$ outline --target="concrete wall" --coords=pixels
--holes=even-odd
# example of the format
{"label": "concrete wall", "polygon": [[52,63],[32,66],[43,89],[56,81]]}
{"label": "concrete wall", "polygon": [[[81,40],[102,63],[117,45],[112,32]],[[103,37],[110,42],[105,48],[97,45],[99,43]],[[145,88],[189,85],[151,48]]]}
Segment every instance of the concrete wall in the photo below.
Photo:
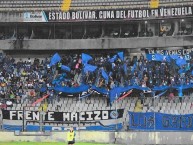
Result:
{"label": "concrete wall", "polygon": [[35,40],[37,39],[19,41],[21,40],[0,40],[0,50],[11,50],[15,49],[15,50],[19,49],[24,50],[58,50],[65,49],[63,50],[72,49],[108,49],[129,48],[149,48],[164,47],[162,48],[169,47],[178,47],[189,46],[193,46],[193,36],[183,36],[185,37],[180,36],[176,36],[174,37],[156,37],[136,38],[119,38],[113,39],[115,38],[93,39],[54,39],[50,40],[46,39],[41,39]]}
{"label": "concrete wall", "polygon": [[[180,145],[189,144],[193,144],[193,132],[117,132],[92,132],[83,131],[79,132],[76,132],[76,141],[81,142],[92,142],[105,143],[109,143],[113,144],[116,141],[117,144],[130,145],[134,145],[155,144],[176,144]],[[14,135],[14,132],[0,132],[0,136],[3,136],[0,138],[0,142],[20,141],[39,142],[65,142],[66,140],[66,132],[52,132],[50,136],[39,136],[41,135],[35,136],[26,136],[28,135],[22,136],[18,136]]]}
{"label": "concrete wall", "polygon": [[[30,142],[66,142],[67,133],[65,132],[51,132],[51,135],[49,136],[43,136],[39,135],[35,136],[31,135],[36,133],[25,133],[27,135],[21,136],[17,136],[13,133],[15,132],[0,132],[0,137],[1,135],[0,142],[3,142],[19,141]],[[115,133],[113,132],[89,132],[83,131],[85,132],[76,132],[76,141],[81,142],[90,142],[107,143],[113,143],[115,138]],[[30,134],[30,136],[28,135]]]}
{"label": "concrete wall", "polygon": [[172,144],[176,145],[176,144],[180,145],[189,144],[193,144],[193,132],[123,132],[119,133],[116,133],[116,142],[120,144],[125,144],[132,145],[130,144],[136,145],[153,144]]}
{"label": "concrete wall", "polygon": [[19,12],[1,12],[0,15],[0,22],[23,22],[23,13]]}

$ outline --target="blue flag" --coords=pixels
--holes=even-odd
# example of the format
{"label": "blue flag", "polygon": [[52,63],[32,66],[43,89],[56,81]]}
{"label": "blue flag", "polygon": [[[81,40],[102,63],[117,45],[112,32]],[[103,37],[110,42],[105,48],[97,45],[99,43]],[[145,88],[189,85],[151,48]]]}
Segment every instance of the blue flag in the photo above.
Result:
{"label": "blue flag", "polygon": [[82,54],[82,62],[83,64],[87,64],[89,60],[93,59],[90,55],[83,53]]}
{"label": "blue flag", "polygon": [[148,61],[152,61],[152,55],[150,54],[146,54],[146,58]]}
{"label": "blue flag", "polygon": [[109,72],[109,77],[111,77],[113,73],[111,72]]}
{"label": "blue flag", "polygon": [[93,92],[89,93],[85,95],[81,95],[80,98],[81,99],[89,97]]}
{"label": "blue flag", "polygon": [[128,72],[128,69],[126,64],[124,63],[123,67],[125,75],[126,74],[127,76]]}
{"label": "blue flag", "polygon": [[85,72],[92,72],[96,70],[97,68],[97,66],[89,65],[91,64],[85,64],[84,71]]}
{"label": "blue flag", "polygon": [[49,65],[50,67],[61,61],[61,58],[58,53],[55,53],[52,57]]}
{"label": "blue flag", "polygon": [[71,70],[68,66],[62,65],[61,68],[63,70],[70,72]]}
{"label": "blue flag", "polygon": [[185,59],[178,58],[176,61],[176,64],[179,66],[186,65],[187,63]]}
{"label": "blue flag", "polygon": [[102,69],[102,75],[104,79],[108,81],[109,77],[107,73]]}
{"label": "blue flag", "polygon": [[185,73],[187,71],[183,69],[181,69],[177,72],[180,74]]}
{"label": "blue flag", "polygon": [[40,90],[40,92],[46,92],[47,90],[47,88],[46,87],[42,87]]}
{"label": "blue flag", "polygon": [[111,103],[115,100],[120,97],[121,93],[127,92],[133,89],[138,90],[144,91],[143,90],[147,91],[150,89],[146,87],[134,86],[128,86],[126,87],[116,87],[110,90],[109,93],[110,101]]}
{"label": "blue flag", "polygon": [[176,60],[180,57],[177,55],[170,55],[171,58],[175,60]]}
{"label": "blue flag", "polygon": [[179,87],[178,91],[178,95],[179,97],[183,97],[183,88],[181,87]]}
{"label": "blue flag", "polygon": [[87,92],[90,87],[91,86],[87,85],[82,84],[82,85],[77,87],[73,87],[59,86],[54,87],[54,90],[58,92],[60,92],[74,94],[85,92]]}
{"label": "blue flag", "polygon": [[160,54],[155,54],[155,61],[163,61],[163,58],[164,56]]}
{"label": "blue flag", "polygon": [[131,73],[133,74],[137,66],[136,63],[135,63],[132,68]]}
{"label": "blue flag", "polygon": [[52,84],[57,85],[59,85],[61,81],[63,81],[67,75],[68,74],[64,73],[62,74],[54,80],[53,79]]}
{"label": "blue flag", "polygon": [[117,55],[114,55],[110,60],[109,58],[109,62],[114,63],[114,62],[117,58]]}
{"label": "blue flag", "polygon": [[171,87],[167,86],[156,86],[151,90],[156,91],[162,91],[167,90]]}
{"label": "blue flag", "polygon": [[105,89],[107,88],[102,88],[96,87],[94,84],[92,87],[92,90],[94,90],[101,94],[103,94],[107,95],[108,94],[108,90]]}
{"label": "blue flag", "polygon": [[164,56],[166,61],[170,63],[171,61],[171,57],[167,55]]}
{"label": "blue flag", "polygon": [[119,52],[118,55],[121,60],[124,61],[124,53],[123,52]]}
{"label": "blue flag", "polygon": [[159,94],[155,96],[154,97],[154,98],[158,98],[165,94],[167,91],[167,90],[163,92],[162,92]]}

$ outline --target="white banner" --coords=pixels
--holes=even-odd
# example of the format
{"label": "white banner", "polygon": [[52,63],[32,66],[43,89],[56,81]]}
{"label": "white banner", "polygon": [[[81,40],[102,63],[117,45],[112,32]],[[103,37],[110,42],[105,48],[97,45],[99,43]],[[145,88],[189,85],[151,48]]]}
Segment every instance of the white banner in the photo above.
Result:
{"label": "white banner", "polygon": [[23,17],[23,22],[47,22],[47,19],[45,14],[42,10],[41,12],[24,12]]}

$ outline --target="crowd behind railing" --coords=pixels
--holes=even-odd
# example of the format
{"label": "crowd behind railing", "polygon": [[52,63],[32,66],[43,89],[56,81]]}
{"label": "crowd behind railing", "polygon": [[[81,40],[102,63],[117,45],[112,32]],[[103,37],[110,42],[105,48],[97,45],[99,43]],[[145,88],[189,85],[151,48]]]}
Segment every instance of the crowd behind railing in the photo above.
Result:
{"label": "crowd behind railing", "polygon": [[[126,57],[128,56],[123,57],[123,53],[119,53],[112,56],[108,55],[94,56],[85,55],[93,59],[88,60],[86,68],[85,66],[85,62],[82,62],[82,54],[62,55],[60,61],[50,67],[50,58],[46,58],[42,60],[37,58],[33,59],[29,58],[25,61],[21,59],[17,61],[12,57],[8,55],[1,54],[0,59],[0,67],[2,68],[0,71],[0,93],[1,105],[6,104],[10,107],[13,103],[21,103],[21,100],[26,100],[24,99],[30,98],[35,101],[38,98],[45,94],[49,94],[49,102],[52,103],[53,99],[58,96],[60,92],[57,92],[52,89],[47,89],[56,86],[56,80],[63,78],[57,84],[57,85],[69,87],[77,87],[83,84],[89,84],[90,86],[94,85],[99,88],[104,88],[107,90],[111,90],[117,87],[138,86],[152,88],[156,86],[173,86],[186,85],[193,84],[193,76],[192,72],[193,64],[193,59],[188,60],[187,63],[180,66],[176,65],[175,61],[167,62],[166,60],[160,61],[149,61],[146,57],[142,55],[138,58],[134,57],[132,58]],[[172,93],[175,95],[179,95],[174,89],[170,88],[168,93]]]}

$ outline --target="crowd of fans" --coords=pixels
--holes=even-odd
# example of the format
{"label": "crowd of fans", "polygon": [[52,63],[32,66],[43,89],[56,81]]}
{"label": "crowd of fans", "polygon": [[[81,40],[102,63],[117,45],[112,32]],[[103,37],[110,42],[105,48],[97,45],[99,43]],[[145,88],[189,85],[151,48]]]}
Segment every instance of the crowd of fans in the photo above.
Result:
{"label": "crowd of fans", "polygon": [[5,103],[9,106],[11,106],[13,102],[17,103],[21,103],[21,98],[26,99],[29,97],[36,99],[35,97],[40,95],[40,89],[42,86],[46,86],[48,82],[52,79],[54,75],[52,73],[47,67],[48,66],[44,65],[49,63],[48,59],[43,60],[41,63],[39,59],[34,59],[33,63],[29,57],[27,61],[23,61],[21,58],[18,62],[14,61],[16,60],[10,56],[5,55],[1,53],[0,60],[0,65],[1,69],[0,74],[0,92],[1,104],[5,104]]}
{"label": "crowd of fans", "polygon": [[[169,63],[165,61],[160,62],[152,61],[148,61],[142,54],[140,58],[135,57],[131,58],[127,57],[122,61],[119,57],[113,62],[108,61],[113,57],[108,55],[94,56],[93,55],[93,59],[88,62],[91,65],[97,66],[96,70],[92,72],[89,71],[85,72],[83,70],[84,66],[81,59],[81,54],[67,55],[63,55],[61,61],[55,65],[49,68],[50,58],[46,58],[43,60],[39,60],[37,57],[33,60],[29,58],[24,62],[21,58],[18,62],[13,57],[7,55],[1,54],[0,57],[0,91],[1,105],[6,103],[9,107],[13,102],[20,103],[22,98],[24,100],[30,98],[34,101],[45,93],[50,94],[49,101],[52,102],[54,98],[59,94],[52,89],[47,88],[53,88],[55,85],[53,81],[65,74],[65,77],[60,83],[61,86],[73,87],[77,87],[83,84],[87,84],[94,85],[100,88],[105,88],[106,90],[110,90],[116,87],[133,86],[139,86],[152,88],[155,86],[167,86],[184,85],[193,84],[193,77],[191,71],[193,64],[193,58],[185,65],[180,68],[173,62]],[[101,75],[101,70],[105,70],[109,77],[108,81]],[[65,71],[61,69],[61,65],[65,65],[72,69],[69,71]],[[181,73],[178,71],[182,68],[189,70]],[[175,93],[175,90],[170,90],[170,93]]]}

